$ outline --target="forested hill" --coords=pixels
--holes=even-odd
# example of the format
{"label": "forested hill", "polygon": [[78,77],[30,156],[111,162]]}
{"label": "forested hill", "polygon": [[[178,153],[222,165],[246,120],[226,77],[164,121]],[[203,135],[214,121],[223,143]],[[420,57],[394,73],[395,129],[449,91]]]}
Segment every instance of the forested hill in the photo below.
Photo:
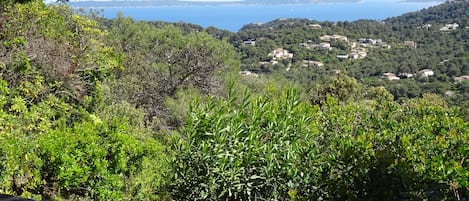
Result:
{"label": "forested hill", "polygon": [[469,193],[469,124],[463,115],[468,114],[469,92],[468,38],[468,29],[458,26],[451,20],[426,26],[412,26],[364,20],[353,22],[316,22],[300,19],[280,19],[264,25],[251,25],[236,33],[181,23],[147,22],[120,15],[115,19],[104,19],[94,13],[82,13],[63,4],[45,5],[42,0],[0,0],[0,199],[17,200],[16,196],[38,200],[159,200],[163,201],[224,200],[468,200]]}
{"label": "forested hill", "polygon": [[[467,117],[469,117],[467,110],[469,96],[466,78],[469,74],[469,55],[468,51],[469,31],[468,25],[469,19],[469,1],[451,1],[430,8],[381,21],[367,20],[360,20],[352,22],[321,22],[305,19],[279,19],[263,24],[248,24],[237,33],[227,36],[233,45],[238,48],[242,58],[242,69],[266,76],[276,76],[284,78],[299,85],[306,91],[310,91],[317,81],[341,71],[357,79],[363,84],[370,86],[383,86],[391,92],[396,100],[401,100],[421,96],[425,93],[438,93],[453,105],[463,108]],[[293,55],[289,58],[273,61],[268,54],[279,47]],[[432,72],[431,76],[421,76],[424,71]],[[249,40],[255,40],[255,45],[249,44]]]}
{"label": "forested hill", "polygon": [[464,1],[453,1],[438,5],[427,9],[423,9],[417,12],[413,12],[401,15],[401,16],[389,18],[384,21],[387,23],[396,24],[419,25],[430,23],[458,23],[464,27],[469,26],[468,13],[469,5],[468,1],[462,0]]}
{"label": "forested hill", "polygon": [[[417,11],[408,13],[398,16],[388,18],[383,21],[389,24],[398,24],[411,26],[416,25],[420,25],[428,23],[438,23],[442,24],[447,23],[457,23],[463,26],[463,27],[469,25],[468,16],[469,1],[465,0],[460,1],[448,1],[444,3]],[[282,24],[285,25],[285,20],[288,20],[288,22],[307,23],[317,23],[319,22],[314,20],[308,19],[290,19],[282,18],[269,22],[261,24],[260,23],[247,25],[240,30],[243,30],[253,28],[257,26],[257,28],[264,28],[277,27]]]}

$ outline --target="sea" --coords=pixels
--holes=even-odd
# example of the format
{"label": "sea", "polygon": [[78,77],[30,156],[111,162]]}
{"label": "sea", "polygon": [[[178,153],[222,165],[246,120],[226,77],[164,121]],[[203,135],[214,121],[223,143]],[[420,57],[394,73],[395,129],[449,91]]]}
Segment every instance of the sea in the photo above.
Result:
{"label": "sea", "polygon": [[206,6],[175,6],[153,7],[118,7],[94,8],[100,10],[102,15],[107,18],[115,18],[119,12],[136,20],[179,22],[185,22],[199,25],[206,28],[211,26],[235,32],[247,24],[254,23],[265,23],[280,18],[304,18],[313,20],[337,22],[338,21],[353,21],[361,19],[382,20],[391,17],[398,16],[405,13],[416,11],[440,4],[442,2],[436,1],[425,1],[415,2],[367,0],[358,2],[317,3],[296,5],[240,5]]}

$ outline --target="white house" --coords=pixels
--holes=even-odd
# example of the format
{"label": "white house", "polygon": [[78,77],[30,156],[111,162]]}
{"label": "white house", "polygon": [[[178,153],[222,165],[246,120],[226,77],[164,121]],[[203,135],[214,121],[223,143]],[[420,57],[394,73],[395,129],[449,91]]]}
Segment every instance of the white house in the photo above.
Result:
{"label": "white house", "polygon": [[335,34],[333,35],[324,35],[319,38],[321,39],[319,40],[328,42],[331,41],[348,41],[348,38],[345,36]]}
{"label": "white house", "polygon": [[394,73],[383,73],[382,77],[390,81],[396,80],[400,80],[399,76],[398,78]]}
{"label": "white house", "polygon": [[382,39],[377,39],[365,38],[361,38],[357,41],[363,45],[379,45],[383,44],[383,43]]}
{"label": "white house", "polygon": [[428,30],[432,27],[432,24],[425,24],[421,26],[423,27],[421,28]]}
{"label": "white house", "polygon": [[469,75],[462,75],[464,76],[456,77],[453,78],[455,82],[460,82],[469,80]]}
{"label": "white house", "polygon": [[334,41],[348,41],[348,38],[346,36],[338,35],[334,34],[333,36],[332,34],[331,40]]}
{"label": "white house", "polygon": [[249,39],[244,41],[243,40],[243,44],[249,46],[255,46],[256,42],[255,40]]}
{"label": "white house", "polygon": [[301,64],[305,67],[312,66],[319,67],[323,67],[324,65],[324,64],[318,61],[304,60],[303,59],[303,64]]}
{"label": "white house", "polygon": [[399,73],[399,77],[402,78],[406,79],[411,78],[412,78],[416,75],[415,74],[409,73]]}
{"label": "white house", "polygon": [[326,42],[323,42],[319,44],[319,47],[322,49],[331,50],[332,49],[331,44]]}
{"label": "white house", "polygon": [[316,28],[319,29],[323,27],[319,24],[309,24],[311,25],[307,25],[312,28]]}
{"label": "white house", "polygon": [[284,48],[278,48],[272,51],[272,52],[268,54],[268,56],[273,58],[274,60],[279,59],[286,59],[291,58],[289,59],[293,58],[293,53],[287,52],[289,51],[282,49]]}
{"label": "white house", "polygon": [[455,29],[459,28],[459,24],[455,23],[451,24],[446,24],[444,27],[440,28],[440,31],[446,31],[457,30]]}
{"label": "white house", "polygon": [[434,71],[430,69],[423,69],[419,71],[419,74],[424,77],[429,77],[434,75]]}
{"label": "white house", "polygon": [[339,59],[348,59],[349,57],[349,55],[337,55],[336,57]]}

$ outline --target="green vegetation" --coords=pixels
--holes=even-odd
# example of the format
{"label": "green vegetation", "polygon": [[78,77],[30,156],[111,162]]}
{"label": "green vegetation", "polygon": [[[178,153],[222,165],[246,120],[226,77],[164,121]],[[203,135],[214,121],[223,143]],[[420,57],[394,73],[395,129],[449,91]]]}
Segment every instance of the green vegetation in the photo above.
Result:
{"label": "green vegetation", "polygon": [[[148,129],[130,124],[144,120],[126,114],[143,113],[133,108],[121,108],[125,105],[103,105],[103,82],[117,69],[122,68],[122,56],[111,47],[103,43],[107,31],[101,30],[96,22],[86,17],[74,14],[72,10],[63,6],[47,7],[41,2],[35,1],[27,4],[15,4],[0,16],[7,20],[2,23],[0,55],[0,179],[0,188],[2,193],[15,194],[40,199],[77,199],[81,197],[94,200],[151,199],[160,198],[155,193],[162,184],[168,168],[165,157],[169,153],[163,145],[154,138]],[[126,113],[121,114],[111,113],[119,108]]]}
{"label": "green vegetation", "polygon": [[[135,22],[131,19],[121,16],[109,24],[110,33],[108,38],[114,48],[125,57],[124,64],[127,68],[117,71],[115,80],[108,82],[110,91],[106,101],[117,103],[124,101],[145,109],[146,119],[151,121],[153,117],[162,118],[168,113],[167,109],[163,104],[166,98],[172,98],[176,96],[178,90],[193,87],[206,94],[212,92],[220,91],[225,84],[222,78],[238,72],[234,48],[224,41],[218,41],[204,32],[198,33],[190,32],[185,34],[179,28],[169,25],[160,28],[145,22]],[[166,126],[175,127],[169,118],[159,120],[169,122]]]}
{"label": "green vegetation", "polygon": [[[468,81],[454,82],[451,77],[465,75],[466,55],[464,51],[467,29],[445,32],[417,29],[412,24],[450,9],[456,18],[439,18],[438,24],[450,19],[464,26],[466,16],[449,2],[428,11],[401,16],[410,20],[408,26],[398,18],[388,20],[385,25],[372,21],[321,23],[321,28],[309,26],[313,21],[296,19],[292,21],[278,20],[262,26],[249,25],[237,34],[183,23],[141,22],[122,16],[112,20],[103,19],[94,13],[78,13],[64,5],[45,5],[39,0],[26,1],[2,1],[0,11],[0,193],[37,199],[58,200],[459,200],[469,199],[469,123],[463,119],[468,111]],[[312,44],[321,42],[320,36],[338,34],[353,38],[381,38],[391,45],[391,50],[385,47],[369,48],[367,57],[362,59],[340,59],[335,56],[354,50],[347,41],[339,40],[330,43],[333,49],[305,48]],[[420,70],[423,64],[438,64],[443,57],[447,59],[431,76],[391,81],[380,79],[382,73]],[[280,47],[295,55],[291,58],[280,58],[272,65],[258,62],[273,62],[269,52]],[[403,40],[414,40],[419,44],[417,49],[404,45]],[[256,46],[242,45],[247,38],[256,39]],[[467,6],[467,2],[454,2],[459,6]],[[441,49],[429,48],[439,42]],[[239,75],[240,68],[249,71]]]}
{"label": "green vegetation", "polygon": [[[257,199],[280,200],[393,200],[404,199],[419,200],[427,198],[449,200],[453,198],[453,191],[466,196],[469,170],[467,166],[469,127],[462,119],[455,116],[454,111],[446,107],[442,99],[434,95],[429,95],[400,104],[388,100],[386,94],[371,102],[344,104],[329,96],[320,108],[298,99],[296,93],[292,90],[271,93],[259,96],[251,96],[249,92],[241,96],[229,96],[227,100],[216,100],[212,98],[202,101],[197,101],[192,105],[186,125],[181,131],[185,138],[176,148],[172,165],[175,176],[173,196],[178,200],[253,200]],[[445,189],[440,186],[453,186]]]}
{"label": "green vegetation", "polygon": [[[468,81],[458,81],[459,77],[469,75],[469,58],[466,50],[469,31],[468,27],[469,17],[467,13],[469,6],[468,1],[452,1],[417,12],[387,19],[381,22],[370,20],[361,20],[353,22],[321,22],[304,19],[280,19],[263,24],[248,24],[237,33],[222,35],[236,47],[242,56],[241,69],[264,74],[268,76],[272,74],[286,78],[290,81],[302,86],[306,91],[310,91],[315,85],[328,77],[338,70],[345,72],[367,86],[383,86],[392,93],[396,100],[401,101],[410,98],[420,97],[426,93],[435,93],[441,95],[450,105],[463,108],[466,121],[469,115],[465,109],[468,103],[467,95],[468,91],[459,87]],[[268,53],[280,47],[294,54],[292,60],[272,65],[259,64],[259,62],[269,61]],[[365,49],[366,57],[361,59],[341,59],[336,57],[342,55],[353,54],[353,48],[357,51]],[[346,41],[322,40],[321,36],[334,34],[348,37]],[[360,39],[382,39],[380,45],[361,44]],[[321,61],[325,66],[303,66],[303,60]],[[400,80],[388,80],[381,77],[386,73],[394,73]],[[445,24],[455,24],[459,25],[455,30],[441,31]],[[434,76],[422,76],[419,72],[424,69],[429,69],[434,72]],[[322,42],[329,43],[332,49],[322,48],[318,46]],[[257,42],[253,45],[244,45],[243,41],[253,39]],[[414,77],[405,77],[411,73]],[[355,43],[357,47],[351,48]]]}

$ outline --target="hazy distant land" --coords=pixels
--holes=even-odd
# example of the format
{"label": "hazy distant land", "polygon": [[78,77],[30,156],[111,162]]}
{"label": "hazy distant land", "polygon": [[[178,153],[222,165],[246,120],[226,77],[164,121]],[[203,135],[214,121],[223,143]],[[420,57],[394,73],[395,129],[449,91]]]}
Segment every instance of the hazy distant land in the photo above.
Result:
{"label": "hazy distant land", "polygon": [[360,0],[126,0],[120,1],[98,0],[72,0],[68,3],[72,6],[81,7],[146,7],[169,6],[194,6],[217,5],[265,5],[288,4],[294,4],[329,3],[336,3],[340,2],[347,3],[357,3],[362,1]]}

